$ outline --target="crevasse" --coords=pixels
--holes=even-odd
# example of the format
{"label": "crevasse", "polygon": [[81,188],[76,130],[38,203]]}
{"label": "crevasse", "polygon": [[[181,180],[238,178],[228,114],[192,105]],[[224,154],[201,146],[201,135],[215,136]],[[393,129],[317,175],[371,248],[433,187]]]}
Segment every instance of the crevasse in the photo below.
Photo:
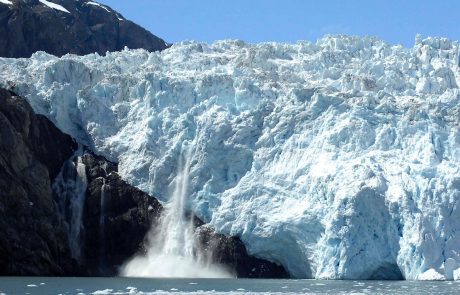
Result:
{"label": "crevasse", "polygon": [[121,176],[135,186],[166,201],[168,190],[177,174],[181,145],[186,140],[196,142],[196,151],[190,161],[188,206],[196,215],[222,233],[240,236],[251,254],[282,264],[294,277],[337,278],[351,279],[360,278],[452,279],[460,277],[460,81],[459,44],[443,38],[417,38],[413,49],[390,45],[371,37],[329,36],[315,42],[249,44],[236,40],[219,41],[212,44],[181,42],[160,53],[151,53],[141,50],[127,50],[102,57],[96,54],[81,57],[70,55],[59,58],[38,52],[29,59],[0,59],[0,84],[14,90],[28,99],[36,111],[47,116],[61,129],[110,159],[118,161]]}

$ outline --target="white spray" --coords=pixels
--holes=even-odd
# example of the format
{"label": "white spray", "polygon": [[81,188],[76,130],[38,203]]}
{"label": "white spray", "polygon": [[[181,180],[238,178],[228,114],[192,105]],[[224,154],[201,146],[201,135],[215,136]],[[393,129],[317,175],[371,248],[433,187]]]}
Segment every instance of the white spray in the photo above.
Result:
{"label": "white spray", "polygon": [[227,278],[233,276],[220,266],[211,263],[210,259],[203,258],[196,248],[194,236],[194,230],[192,217],[186,218],[186,212],[187,198],[189,195],[189,179],[191,164],[191,160],[193,156],[193,147],[183,144],[181,148],[181,152],[179,156],[177,174],[174,181],[174,188],[170,198],[169,202],[165,205],[163,215],[160,220],[157,230],[153,229],[149,235],[147,254],[142,256],[138,256],[134,258],[125,265],[122,270],[122,275],[126,276],[141,277],[172,277],[217,278]]}

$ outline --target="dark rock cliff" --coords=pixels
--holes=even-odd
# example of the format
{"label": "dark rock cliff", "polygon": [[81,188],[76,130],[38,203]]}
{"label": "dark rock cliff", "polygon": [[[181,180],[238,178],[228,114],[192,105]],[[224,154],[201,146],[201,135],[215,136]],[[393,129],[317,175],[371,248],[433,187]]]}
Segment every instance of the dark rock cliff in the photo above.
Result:
{"label": "dark rock cliff", "polygon": [[70,275],[78,273],[76,263],[71,257],[68,245],[66,227],[57,214],[51,188],[52,179],[59,171],[64,161],[72,155],[74,146],[73,140],[68,136],[62,133],[50,122],[44,117],[35,115],[32,109],[25,100],[5,90],[0,89],[0,227],[0,275]]}
{"label": "dark rock cliff", "polygon": [[118,176],[117,165],[101,157],[88,153],[81,158],[87,169],[88,184],[84,209],[84,221],[85,235],[83,247],[84,263],[91,275],[116,275],[120,266],[130,257],[142,250],[144,238],[151,226],[161,214],[162,206],[156,199],[129,185]]}
{"label": "dark rock cliff", "polygon": [[104,5],[97,5],[90,1],[84,0],[53,0],[49,2],[61,5],[67,12],[52,8],[37,0],[12,0],[13,6],[0,2],[0,57],[30,57],[35,51],[43,51],[60,57],[68,53],[82,55],[96,52],[103,55],[108,51],[119,51],[126,46],[132,49],[143,48],[149,51],[156,51],[165,49],[169,46],[162,40],[136,24],[126,19],[117,12]]}
{"label": "dark rock cliff", "polygon": [[226,266],[233,271],[236,276],[242,278],[289,278],[289,275],[283,267],[265,260],[250,256],[247,251],[242,241],[238,238],[215,233],[214,230],[206,225],[202,225],[197,228],[195,233],[198,243],[200,251],[205,252],[212,253],[212,260],[215,262]]}
{"label": "dark rock cliff", "polygon": [[[26,100],[6,90],[0,89],[0,229],[0,275],[102,275],[106,276],[115,275],[122,263],[137,253],[144,253],[144,237],[162,213],[162,206],[156,199],[133,187],[121,179],[117,172],[117,165],[88,151],[80,150],[72,138],[58,130],[47,118],[35,114]],[[229,266],[238,277],[266,278],[287,277],[287,273],[281,266],[249,256],[242,242],[237,238],[217,234],[197,219],[196,224],[196,238],[202,252],[213,252],[213,261]],[[79,199],[78,194],[57,188],[60,179],[66,190],[77,190],[75,183],[76,176],[83,177],[83,198]],[[76,223],[78,234],[74,236],[70,234]],[[78,248],[79,255],[75,255],[75,244]],[[83,166],[83,171],[76,171]]]}

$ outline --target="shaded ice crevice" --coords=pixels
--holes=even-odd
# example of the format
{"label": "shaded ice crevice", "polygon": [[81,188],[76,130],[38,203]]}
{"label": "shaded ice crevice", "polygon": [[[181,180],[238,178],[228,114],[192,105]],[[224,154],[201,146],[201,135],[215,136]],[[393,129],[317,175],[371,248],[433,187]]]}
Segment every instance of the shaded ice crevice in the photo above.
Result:
{"label": "shaded ice crevice", "polygon": [[96,55],[56,57],[37,52],[31,59],[0,59],[0,82],[3,86],[14,85],[16,91],[28,99],[36,111],[49,117],[61,129],[89,145],[97,152],[120,163],[120,175],[131,184],[166,201],[171,180],[175,178],[180,144],[186,140],[196,140],[196,151],[189,174],[189,206],[200,219],[210,223],[218,232],[241,237],[250,254],[282,264],[295,277],[336,278],[366,278],[371,275],[399,269],[406,279],[417,279],[431,269],[451,280],[460,269],[460,188],[459,47],[457,43],[441,38],[418,39],[412,49],[389,45],[378,39],[331,35],[314,43],[280,44],[273,43],[253,44],[229,40],[208,44],[192,42],[179,43],[160,53],[150,53],[140,50],[111,53],[104,57]]}

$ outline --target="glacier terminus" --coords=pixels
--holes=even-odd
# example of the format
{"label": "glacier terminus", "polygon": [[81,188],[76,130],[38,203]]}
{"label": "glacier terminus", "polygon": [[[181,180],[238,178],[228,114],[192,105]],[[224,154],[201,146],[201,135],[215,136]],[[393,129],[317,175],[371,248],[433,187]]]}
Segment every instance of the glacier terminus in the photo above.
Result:
{"label": "glacier terminus", "polygon": [[82,56],[66,55],[60,58],[39,51],[28,59],[0,59],[0,85],[26,97],[36,112],[45,115],[61,129],[97,153],[119,163],[120,176],[131,184],[165,202],[174,188],[174,179],[179,172],[177,165],[183,143],[194,143],[194,152],[189,159],[187,209],[221,233],[240,237],[250,254],[283,265],[294,278],[363,279],[460,280],[460,44],[443,38],[417,38],[413,48],[391,45],[374,37],[325,36],[316,42],[299,41],[295,44],[271,43],[250,44],[236,40],[218,41],[212,44],[188,41],[175,44],[162,52],[149,52],[142,49]]}

